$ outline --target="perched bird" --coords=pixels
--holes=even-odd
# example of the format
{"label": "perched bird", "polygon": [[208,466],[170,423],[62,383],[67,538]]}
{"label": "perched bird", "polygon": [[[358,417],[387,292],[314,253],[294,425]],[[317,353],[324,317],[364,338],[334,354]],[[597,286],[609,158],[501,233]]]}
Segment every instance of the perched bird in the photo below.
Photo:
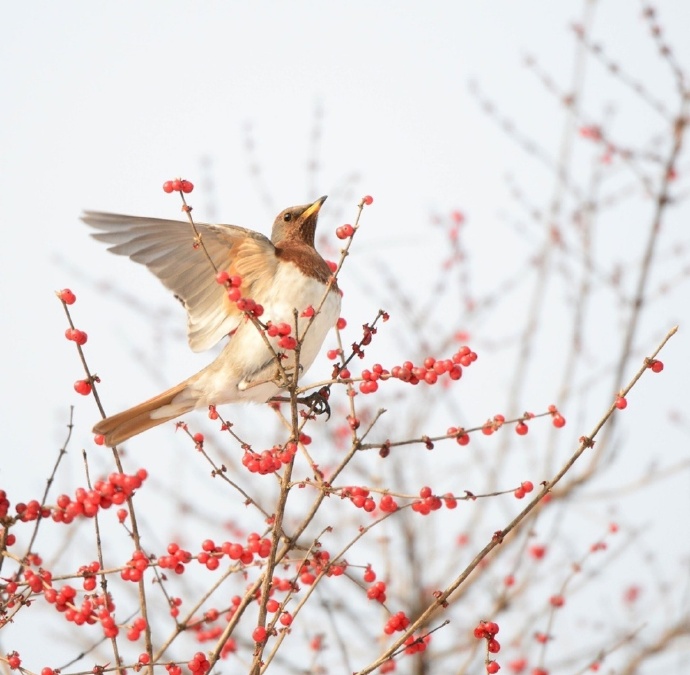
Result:
{"label": "perched bird", "polygon": [[[196,225],[204,247],[219,272],[225,271],[237,281],[236,276],[241,278],[240,295],[263,306],[262,323],[285,324],[292,327],[291,335],[302,341],[299,358],[299,373],[295,372],[295,351],[279,346],[280,336],[263,335],[228,296],[228,288],[217,281],[214,269],[201,247],[193,247],[194,237],[190,224],[184,222],[86,211],[81,220],[98,231],[93,237],[110,245],[110,251],[146,265],[183,304],[188,314],[188,342],[193,351],[206,350],[228,335],[230,339],[216,359],[201,371],[168,390],[128,410],[104,419],[95,425],[93,432],[104,435],[106,445],[114,446],[146,430],[197,408],[242,401],[265,402],[274,397],[286,383],[275,357],[280,358],[284,373],[293,378],[311,366],[329,330],[336,322],[340,313],[341,297],[330,268],[314,247],[318,213],[325,200],[325,196],[311,204],[286,208],[275,219],[270,240],[262,234],[232,225]],[[299,318],[295,334],[295,310]]]}

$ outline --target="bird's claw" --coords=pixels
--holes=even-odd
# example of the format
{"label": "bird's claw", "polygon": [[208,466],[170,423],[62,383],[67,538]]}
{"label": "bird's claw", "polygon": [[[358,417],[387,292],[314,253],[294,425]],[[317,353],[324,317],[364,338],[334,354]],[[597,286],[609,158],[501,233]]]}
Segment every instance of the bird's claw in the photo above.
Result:
{"label": "bird's claw", "polygon": [[317,415],[327,414],[327,420],[330,419],[331,411],[327,396],[327,392],[317,391],[307,396],[298,398],[298,402],[308,406],[313,413]]}

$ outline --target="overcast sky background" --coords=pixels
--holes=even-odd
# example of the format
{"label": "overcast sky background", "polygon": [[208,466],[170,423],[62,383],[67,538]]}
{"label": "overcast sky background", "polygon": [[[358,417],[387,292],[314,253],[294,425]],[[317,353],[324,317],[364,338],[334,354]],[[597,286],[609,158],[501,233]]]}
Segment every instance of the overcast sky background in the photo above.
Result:
{"label": "overcast sky background", "polygon": [[[524,67],[522,58],[531,53],[565,90],[571,77],[574,45],[568,24],[581,20],[584,4],[574,0],[420,2],[197,2],[99,3],[66,1],[4,4],[4,35],[0,45],[0,162],[3,238],[0,254],[3,335],[0,488],[11,481],[15,499],[36,497],[65,433],[69,405],[76,405],[73,448],[91,447],[90,427],[98,416],[92,402],[73,392],[72,383],[83,375],[73,346],[62,337],[67,323],[53,291],[68,285],[80,298],[74,308],[75,324],[90,334],[86,350],[92,366],[104,379],[103,396],[110,413],[132,404],[189,375],[210,357],[189,355],[175,303],[149,273],[92,241],[78,216],[84,208],[169,218],[179,217],[179,202],[159,189],[164,180],[181,175],[198,185],[191,198],[198,220],[212,218],[268,232],[276,212],[329,193],[320,225],[335,245],[334,227],[353,218],[357,199],[365,193],[375,196],[352,254],[352,270],[364,284],[370,265],[385,264],[393,270],[410,270],[440,256],[443,244],[428,222],[430,214],[462,210],[470,219],[470,240],[480,247],[496,246],[495,269],[474,270],[479,281],[513,265],[510,242],[515,235],[505,224],[515,207],[505,183],[506,174],[522,177],[535,191],[530,197],[543,205],[553,179],[495,126],[468,91],[474,80],[520,128],[554,153],[561,133],[562,111]],[[605,0],[596,5],[594,33],[640,80],[655,83],[660,100],[670,100],[674,85],[654,55],[637,1]],[[690,66],[690,3],[659,1],[662,24],[682,64]],[[620,94],[598,67],[590,66],[586,102],[593,117]],[[676,303],[642,331],[649,347],[672,322],[688,317],[688,306]],[[353,292],[347,306],[356,326],[376,314],[366,295]],[[158,315],[126,312],[112,288],[161,309]],[[651,395],[686,398],[684,382],[671,374]],[[670,347],[668,362],[687,364],[688,337],[681,333]],[[144,359],[160,355],[166,368],[147,372],[131,355],[140,340]],[[320,128],[317,181],[310,178],[315,124]],[[155,320],[180,330],[156,346]],[[245,145],[250,132],[261,177],[252,174]],[[634,123],[619,109],[619,131]],[[524,401],[527,409],[550,401]]]}

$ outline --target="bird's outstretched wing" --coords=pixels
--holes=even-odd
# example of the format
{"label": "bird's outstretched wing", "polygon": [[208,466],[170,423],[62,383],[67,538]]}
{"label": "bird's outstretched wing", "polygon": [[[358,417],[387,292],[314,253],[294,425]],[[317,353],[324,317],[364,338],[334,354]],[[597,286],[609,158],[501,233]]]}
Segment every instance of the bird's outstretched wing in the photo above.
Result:
{"label": "bird's outstretched wing", "polygon": [[[242,314],[228,299],[225,287],[215,281],[215,273],[201,247],[194,248],[194,235],[189,223],[177,221],[89,211],[84,211],[82,221],[99,231],[91,236],[110,245],[108,250],[116,254],[128,256],[136,262],[146,265],[183,303],[188,313],[188,340],[193,351],[208,349],[233,330],[242,318]],[[274,244],[262,234],[236,226],[196,224],[204,245],[217,269],[240,275],[243,279],[242,292],[245,297],[254,297],[274,275],[277,263]]]}

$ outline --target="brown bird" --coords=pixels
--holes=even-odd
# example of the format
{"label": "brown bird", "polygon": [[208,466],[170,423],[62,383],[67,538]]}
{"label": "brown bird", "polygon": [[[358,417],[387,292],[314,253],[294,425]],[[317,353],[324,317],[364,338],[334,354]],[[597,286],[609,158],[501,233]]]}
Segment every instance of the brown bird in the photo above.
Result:
{"label": "brown bird", "polygon": [[[81,220],[100,231],[91,236],[109,244],[110,251],[146,265],[182,302],[188,312],[188,342],[193,351],[209,349],[227,335],[231,338],[216,359],[201,371],[168,390],[130,409],[102,420],[92,430],[104,436],[106,445],[114,446],[146,430],[197,408],[242,401],[265,402],[274,397],[286,385],[276,360],[277,355],[286,375],[295,376],[295,351],[279,346],[280,336],[268,337],[272,350],[268,348],[264,336],[228,296],[228,289],[217,281],[213,268],[200,247],[193,249],[193,234],[189,223],[184,222],[86,211]],[[313,246],[319,210],[325,201],[325,196],[311,204],[287,208],[276,217],[270,240],[262,234],[232,225],[196,225],[205,247],[217,270],[241,277],[240,295],[263,306],[262,322],[292,326],[292,336],[302,340],[299,359],[299,373],[311,366],[328,332],[340,315],[341,297],[330,268]],[[299,315],[295,337],[295,311]],[[311,319],[309,307],[316,311]]]}

